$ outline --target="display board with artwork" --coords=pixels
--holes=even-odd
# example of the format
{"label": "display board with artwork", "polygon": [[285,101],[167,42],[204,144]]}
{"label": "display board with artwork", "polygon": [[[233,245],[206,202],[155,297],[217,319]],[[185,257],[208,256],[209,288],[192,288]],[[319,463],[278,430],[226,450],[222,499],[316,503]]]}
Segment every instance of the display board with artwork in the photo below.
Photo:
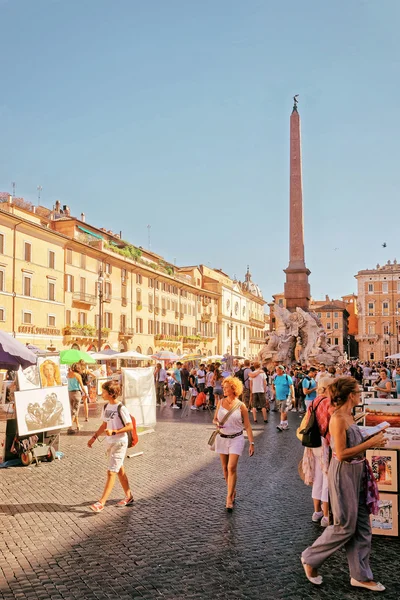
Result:
{"label": "display board with artwork", "polygon": [[59,429],[71,426],[71,415],[68,391],[66,387],[61,387],[57,386],[55,387],[15,392],[15,405],[18,427],[18,434],[21,436],[55,429]]}

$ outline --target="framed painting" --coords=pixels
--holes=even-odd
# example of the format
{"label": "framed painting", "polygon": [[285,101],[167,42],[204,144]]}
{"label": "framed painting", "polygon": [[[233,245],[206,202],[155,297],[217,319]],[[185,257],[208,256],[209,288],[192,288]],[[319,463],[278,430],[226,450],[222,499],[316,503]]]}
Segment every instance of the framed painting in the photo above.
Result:
{"label": "framed painting", "polygon": [[398,477],[397,450],[380,449],[367,449],[366,457],[370,464],[376,481],[377,482],[379,491],[386,492],[398,492]]}
{"label": "framed painting", "polygon": [[389,422],[391,427],[397,428],[400,427],[400,403],[396,402],[388,403],[372,402],[364,405],[365,418],[364,425],[367,426],[375,426],[385,421]]}
{"label": "framed painting", "polygon": [[398,494],[393,494],[384,493],[380,494],[379,507],[378,515],[371,515],[371,520],[372,534],[377,535],[398,536]]}
{"label": "framed painting", "polygon": [[39,371],[38,364],[31,366],[24,370],[20,367],[17,373],[17,378],[19,391],[24,391],[33,389],[37,389],[41,387]]}
{"label": "framed painting", "polygon": [[18,428],[18,435],[22,436],[55,429],[59,429],[71,426],[71,414],[68,391],[67,387],[52,387],[26,391],[15,392],[15,404]]}
{"label": "framed painting", "polygon": [[42,389],[43,388],[53,387],[62,385],[61,375],[60,370],[60,356],[52,356],[50,357],[42,357],[38,358],[38,366],[40,374],[40,379]]}

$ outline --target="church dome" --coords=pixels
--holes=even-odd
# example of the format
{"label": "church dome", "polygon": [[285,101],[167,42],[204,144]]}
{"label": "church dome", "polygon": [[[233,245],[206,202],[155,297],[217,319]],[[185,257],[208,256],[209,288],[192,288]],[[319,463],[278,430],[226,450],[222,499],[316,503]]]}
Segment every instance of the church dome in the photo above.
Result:
{"label": "church dome", "polygon": [[261,298],[263,297],[262,294],[261,290],[258,285],[254,283],[251,279],[251,274],[249,270],[249,265],[245,276],[245,281],[243,284],[243,288],[255,296]]}

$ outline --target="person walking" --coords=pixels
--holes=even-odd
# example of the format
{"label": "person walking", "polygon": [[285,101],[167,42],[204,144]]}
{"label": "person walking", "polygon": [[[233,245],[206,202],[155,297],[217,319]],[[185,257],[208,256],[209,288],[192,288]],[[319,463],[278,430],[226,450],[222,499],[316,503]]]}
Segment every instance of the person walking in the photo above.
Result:
{"label": "person walking", "polygon": [[215,367],[214,369],[212,381],[213,393],[214,398],[216,403],[221,402],[223,395],[223,390],[222,385],[224,378],[222,373],[219,367]]}
{"label": "person walking", "polygon": [[329,495],[334,521],[313,544],[302,553],[301,559],[306,576],[312,584],[319,585],[323,582],[318,570],[330,556],[343,547],[345,548],[350,572],[350,584],[355,587],[359,587],[375,591],[384,591],[384,586],[374,581],[369,562],[372,537],[369,513],[376,512],[378,495],[375,479],[365,457],[365,451],[370,448],[383,448],[387,442],[383,431],[364,441],[360,428],[356,424],[352,414],[353,408],[359,404],[360,396],[359,385],[354,378],[346,376],[333,381],[329,388],[329,394],[334,410],[330,420],[329,430],[333,455],[329,467],[328,477]]}
{"label": "person walking", "polygon": [[197,383],[198,391],[200,392],[204,392],[205,388],[206,380],[206,376],[205,365],[202,363],[197,371]]}
{"label": "person walking", "polygon": [[69,368],[67,377],[68,385],[68,392],[70,404],[72,421],[76,426],[75,431],[72,427],[68,430],[68,434],[73,434],[80,431],[79,418],[79,409],[82,398],[87,397],[84,389],[79,367],[78,364],[74,363]]}
{"label": "person walking", "polygon": [[156,389],[156,402],[158,406],[165,402],[165,387],[167,379],[167,374],[166,370],[162,367],[161,363],[157,363],[154,374],[155,385]]}
{"label": "person walking", "polygon": [[294,392],[293,381],[291,377],[285,373],[285,369],[283,365],[278,365],[276,368],[276,374],[272,384],[273,391],[277,407],[281,416],[280,424],[277,426],[277,430],[281,432],[288,429],[287,412],[288,409],[287,404],[290,397],[294,403],[295,399],[295,395]]}
{"label": "person walking", "polygon": [[176,364],[176,369],[170,374],[174,381],[173,394],[172,404],[170,405],[173,409],[177,409],[181,408],[177,405],[177,400],[181,400],[182,396],[181,379],[181,375],[180,370],[181,372],[182,363],[178,361]]}
{"label": "person walking", "polygon": [[89,384],[91,379],[91,375],[84,360],[80,360],[78,364],[82,381],[83,387],[86,394],[82,399],[84,406],[85,421],[88,422],[89,413],[89,409],[88,405],[89,401]]}
{"label": "person walking", "polygon": [[[219,453],[224,477],[227,485],[226,508],[227,512],[232,512],[236,498],[237,472],[238,461],[244,449],[245,442],[242,429],[246,430],[249,442],[249,456],[254,455],[254,443],[253,434],[249,419],[247,408],[239,399],[243,389],[243,383],[236,377],[230,376],[225,378],[222,384],[223,390],[223,397],[217,404],[213,422],[217,427],[219,433],[216,437],[215,444],[215,452]],[[222,426],[221,422],[230,411],[232,412]]]}
{"label": "person walking", "polygon": [[213,383],[212,383],[214,375],[214,368],[215,368],[213,364],[207,366],[206,377],[206,387],[205,391],[208,396],[208,405],[213,411],[215,408],[215,400],[213,390]]}
{"label": "person walking", "polygon": [[100,500],[89,507],[93,512],[98,513],[103,510],[115,483],[117,475],[125,494],[124,499],[117,503],[117,508],[124,508],[133,505],[134,501],[125,470],[123,464],[128,444],[128,437],[127,432],[133,430],[132,420],[126,407],[120,403],[118,399],[121,394],[121,389],[118,383],[113,381],[108,381],[103,384],[102,389],[102,397],[106,402],[102,411],[102,423],[96,432],[88,442],[88,446],[90,449],[97,438],[104,433],[107,440],[107,444],[108,466],[106,483]]}
{"label": "person walking", "polygon": [[267,379],[265,373],[261,367],[261,363],[255,360],[254,365],[255,371],[249,373],[251,392],[251,407],[254,423],[257,423],[257,410],[261,410],[264,422],[264,423],[268,423],[267,408],[266,398],[267,394]]}

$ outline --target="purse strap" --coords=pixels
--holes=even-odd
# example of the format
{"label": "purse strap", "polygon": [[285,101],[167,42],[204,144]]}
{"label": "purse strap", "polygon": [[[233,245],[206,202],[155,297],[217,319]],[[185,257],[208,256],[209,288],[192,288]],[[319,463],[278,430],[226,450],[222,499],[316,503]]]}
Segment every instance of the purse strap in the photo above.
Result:
{"label": "purse strap", "polygon": [[238,400],[234,405],[226,414],[222,419],[220,422],[219,427],[223,426],[231,414],[242,404],[240,400]]}

